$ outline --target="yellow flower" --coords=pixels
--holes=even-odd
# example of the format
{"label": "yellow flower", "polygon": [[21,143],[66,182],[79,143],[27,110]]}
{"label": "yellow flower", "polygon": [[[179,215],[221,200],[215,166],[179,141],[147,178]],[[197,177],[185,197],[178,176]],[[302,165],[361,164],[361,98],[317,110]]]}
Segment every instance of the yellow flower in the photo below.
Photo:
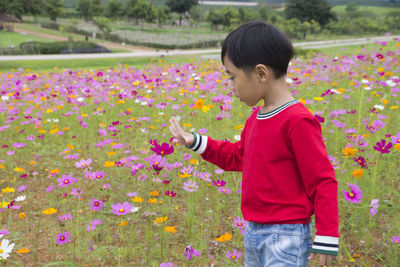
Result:
{"label": "yellow flower", "polygon": [[15,252],[18,252],[16,253],[23,254],[28,253],[31,251],[27,248],[23,247]]}
{"label": "yellow flower", "polygon": [[157,199],[155,198],[149,198],[148,203],[151,203],[156,204],[157,203]]}
{"label": "yellow flower", "polygon": [[111,151],[106,153],[108,156],[112,156],[116,154],[116,152],[115,151]]}
{"label": "yellow flower", "polygon": [[358,178],[363,176],[363,169],[354,169],[352,173],[355,178]]}
{"label": "yellow flower", "polygon": [[134,202],[138,202],[139,203],[143,202],[143,199],[140,197],[136,196],[131,200]]}
{"label": "yellow flower", "polygon": [[346,156],[353,156],[358,150],[352,147],[346,147],[342,149],[342,153]]}
{"label": "yellow flower", "polygon": [[49,171],[51,173],[49,174],[55,175],[59,174],[60,171],[57,169],[53,169]]}
{"label": "yellow flower", "polygon": [[42,213],[49,215],[57,213],[58,210],[53,208],[48,208],[50,209],[43,210]]}
{"label": "yellow flower", "polygon": [[239,125],[234,126],[234,130],[237,130],[245,128],[244,127],[244,125],[243,124],[239,124]]}
{"label": "yellow flower", "polygon": [[397,150],[399,150],[400,148],[400,143],[399,143],[395,145],[394,144],[394,149]]}
{"label": "yellow flower", "polygon": [[67,147],[71,150],[73,150],[75,147],[72,145],[71,144],[67,144]]}
{"label": "yellow flower", "polygon": [[208,106],[203,106],[202,109],[203,112],[208,113],[210,109],[210,107]]}
{"label": "yellow flower", "polygon": [[177,232],[177,230],[175,226],[168,227],[168,226],[164,228],[165,233],[166,232],[173,233]]}
{"label": "yellow flower", "polygon": [[7,187],[2,189],[2,194],[9,192],[11,193],[16,191],[15,190],[14,188]]}
{"label": "yellow flower", "polygon": [[227,232],[228,233],[226,233],[223,235],[217,238],[216,237],[216,241],[220,242],[224,242],[229,240],[233,237],[232,236],[231,234]]}
{"label": "yellow flower", "polygon": [[[7,202],[3,201],[2,203],[4,204],[0,207],[3,208],[10,204],[10,202]],[[1,202],[0,201],[0,203],[1,203]]]}
{"label": "yellow flower", "polygon": [[15,170],[13,171],[20,172],[25,172],[25,170],[21,168],[17,167],[13,169]]}
{"label": "yellow flower", "polygon": [[152,221],[155,223],[162,223],[166,221],[167,221],[168,217],[169,216],[164,216],[166,217],[157,217],[156,220]]}
{"label": "yellow flower", "polygon": [[182,178],[186,178],[192,176],[191,174],[185,173],[183,174],[179,174],[179,177]]}

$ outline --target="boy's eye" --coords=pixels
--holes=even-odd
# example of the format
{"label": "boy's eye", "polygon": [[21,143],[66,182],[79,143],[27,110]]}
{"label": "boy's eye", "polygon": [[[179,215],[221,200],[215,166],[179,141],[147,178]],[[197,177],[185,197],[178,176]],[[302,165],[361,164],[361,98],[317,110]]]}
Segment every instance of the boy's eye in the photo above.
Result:
{"label": "boy's eye", "polygon": [[229,77],[229,80],[233,81],[234,79],[234,77]]}

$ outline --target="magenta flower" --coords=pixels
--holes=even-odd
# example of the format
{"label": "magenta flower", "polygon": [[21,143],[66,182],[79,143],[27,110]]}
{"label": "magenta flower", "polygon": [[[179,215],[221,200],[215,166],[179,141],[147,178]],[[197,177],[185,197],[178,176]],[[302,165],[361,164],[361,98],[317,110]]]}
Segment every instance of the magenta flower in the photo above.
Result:
{"label": "magenta flower", "polygon": [[228,258],[233,259],[240,258],[241,256],[241,251],[239,251],[235,249],[234,250],[233,248],[232,253],[228,250],[225,255]]}
{"label": "magenta flower", "polygon": [[213,185],[218,187],[222,187],[227,183],[223,180],[219,180],[215,181],[213,179]]}
{"label": "magenta flower", "polygon": [[361,202],[363,196],[362,195],[362,191],[359,187],[358,185],[354,184],[347,183],[347,186],[351,188],[350,192],[343,190],[343,194],[346,200],[353,204],[356,204]]}
{"label": "magenta flower", "polygon": [[384,140],[380,140],[382,141],[376,143],[376,146],[374,146],[374,150],[376,150],[382,153],[382,154],[386,153],[390,153],[390,149],[392,148],[392,143],[390,142],[389,141],[386,145],[386,140],[382,139]]}
{"label": "magenta flower", "polygon": [[168,189],[165,193],[165,195],[169,196],[170,197],[175,197],[176,195],[176,193],[175,192],[171,190],[170,192]]}
{"label": "magenta flower", "polygon": [[66,187],[67,187],[73,183],[76,183],[78,181],[77,178],[73,177],[72,174],[68,174],[70,175],[62,175],[62,178],[57,179],[58,183],[59,183],[58,186],[59,188]]}
{"label": "magenta flower", "polygon": [[400,247],[400,237],[398,236],[392,236],[392,239],[390,241],[399,245]]}
{"label": "magenta flower", "polygon": [[80,188],[74,188],[71,190],[71,194],[75,197],[80,196],[83,192],[84,191]]}
{"label": "magenta flower", "polygon": [[67,232],[62,232],[58,234],[57,233],[56,242],[57,244],[64,245],[66,243],[70,243],[71,241],[69,240],[70,236],[71,235]]}
{"label": "magenta flower", "polygon": [[193,192],[197,191],[197,190],[199,186],[195,181],[191,181],[191,180],[187,182],[184,182],[184,184],[183,189],[184,189],[189,192]]}
{"label": "magenta flower", "polygon": [[14,144],[13,142],[13,147],[16,148],[22,148],[26,146],[26,144],[24,143],[19,143],[15,142]]}
{"label": "magenta flower", "polygon": [[379,199],[373,199],[371,202],[369,211],[372,218],[373,217],[376,215],[378,207],[379,207]]}
{"label": "magenta flower", "polygon": [[199,257],[200,255],[200,251],[193,249],[191,245],[190,245],[186,247],[184,252],[184,256],[189,260],[190,260],[194,257]]}
{"label": "magenta flower", "polygon": [[355,162],[361,166],[363,168],[368,168],[366,160],[361,156],[353,158],[354,162]]}
{"label": "magenta flower", "polygon": [[154,146],[150,149],[158,155],[164,156],[167,155],[172,154],[174,151],[174,147],[169,145],[168,143],[162,143],[160,146],[157,142],[157,140],[153,139],[155,140],[150,139],[149,142],[149,143]]}
{"label": "magenta flower", "polygon": [[117,203],[111,206],[111,212],[117,215],[124,215],[128,213],[132,212],[133,207],[134,206],[129,203],[125,201],[125,202],[121,204],[122,203]]}
{"label": "magenta flower", "polygon": [[90,203],[89,202],[90,208],[91,209],[89,210],[98,211],[104,208],[104,202],[101,200],[97,200],[93,198],[92,199]]}

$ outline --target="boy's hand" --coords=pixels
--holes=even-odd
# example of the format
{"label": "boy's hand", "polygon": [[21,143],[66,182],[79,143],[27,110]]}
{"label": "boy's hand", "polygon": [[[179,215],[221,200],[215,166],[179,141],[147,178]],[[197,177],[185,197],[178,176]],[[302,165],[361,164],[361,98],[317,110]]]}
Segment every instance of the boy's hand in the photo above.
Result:
{"label": "boy's hand", "polygon": [[[321,254],[318,253],[319,257],[319,261],[317,266],[319,267],[330,266],[334,257],[333,255]],[[316,253],[310,253],[308,260],[310,260],[314,259],[314,256],[318,254]]]}
{"label": "boy's hand", "polygon": [[172,118],[169,120],[170,124],[169,128],[173,136],[174,140],[174,142],[188,146],[192,145],[192,144],[194,140],[193,134],[189,133],[183,131],[179,124],[175,119],[176,118]]}

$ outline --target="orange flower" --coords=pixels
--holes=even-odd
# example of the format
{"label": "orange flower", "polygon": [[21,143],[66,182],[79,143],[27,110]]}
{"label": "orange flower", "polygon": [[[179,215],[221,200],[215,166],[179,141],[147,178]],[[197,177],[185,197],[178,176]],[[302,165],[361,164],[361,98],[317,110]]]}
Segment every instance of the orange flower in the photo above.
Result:
{"label": "orange flower", "polygon": [[23,212],[19,213],[18,216],[22,219],[24,219],[26,216],[27,215]]}
{"label": "orange flower", "polygon": [[217,238],[216,237],[216,241],[220,242],[224,242],[229,240],[233,237],[232,236],[230,233],[225,233],[225,234]]}
{"label": "orange flower", "polygon": [[352,148],[354,147],[346,147],[342,149],[342,153],[346,156],[352,156],[359,150]]}
{"label": "orange flower", "polygon": [[165,227],[164,230],[166,232],[173,233],[177,232],[177,230],[175,226],[170,226],[172,227]]}
{"label": "orange flower", "polygon": [[136,196],[131,200],[134,202],[138,202],[139,203],[143,202],[143,199],[140,197]]}
{"label": "orange flower", "polygon": [[23,247],[16,251],[17,253],[22,254],[28,253],[31,251],[27,248]]}
{"label": "orange flower", "polygon": [[122,226],[126,226],[128,223],[128,221],[123,221],[118,225]]}
{"label": "orange flower", "polygon": [[356,178],[362,177],[363,175],[363,169],[355,169],[354,171],[353,169],[352,175]]}
{"label": "orange flower", "polygon": [[110,161],[106,161],[104,165],[104,167],[112,167],[116,164],[115,163]]}
{"label": "orange flower", "polygon": [[157,199],[155,198],[149,198],[148,203],[151,203],[156,204],[157,203]]}
{"label": "orange flower", "polygon": [[155,190],[151,192],[150,191],[149,196],[158,196],[159,194],[160,193],[156,190]]}
{"label": "orange flower", "polygon": [[156,220],[152,221],[155,223],[161,223],[165,222],[168,218],[168,216],[164,216],[166,217],[157,217]]}
{"label": "orange flower", "polygon": [[397,150],[399,150],[400,148],[400,143],[399,143],[395,145],[394,144],[394,149]]}
{"label": "orange flower", "polygon": [[195,109],[201,109],[204,105],[204,101],[202,99],[198,99],[200,100],[197,100],[194,107],[192,108]]}
{"label": "orange flower", "polygon": [[189,162],[191,164],[197,164],[198,160],[194,159],[190,159]]}
{"label": "orange flower", "polygon": [[48,208],[50,209],[43,210],[42,213],[49,215],[57,213],[58,210],[53,208]]}

